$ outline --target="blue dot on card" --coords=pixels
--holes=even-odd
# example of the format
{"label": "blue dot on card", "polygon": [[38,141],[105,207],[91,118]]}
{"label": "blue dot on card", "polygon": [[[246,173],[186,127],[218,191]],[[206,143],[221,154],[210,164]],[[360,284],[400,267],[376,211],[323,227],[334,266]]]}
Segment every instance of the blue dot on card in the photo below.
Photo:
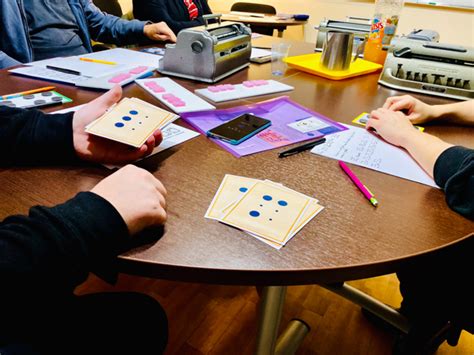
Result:
{"label": "blue dot on card", "polygon": [[313,133],[307,133],[307,135],[312,137],[315,136]]}
{"label": "blue dot on card", "polygon": [[130,121],[132,118],[129,116],[124,116],[121,118],[125,121]]}
{"label": "blue dot on card", "polygon": [[272,199],[272,197],[268,195],[264,195],[263,198],[265,201],[271,201]]}
{"label": "blue dot on card", "polygon": [[133,115],[137,115],[138,113],[139,112],[135,110],[131,110],[129,113]]}
{"label": "blue dot on card", "polygon": [[115,126],[119,128],[124,127],[124,123],[120,122],[117,122],[116,124],[115,122]]}
{"label": "blue dot on card", "polygon": [[259,217],[260,215],[261,214],[257,211],[251,211],[249,212],[250,216],[255,217]]}
{"label": "blue dot on card", "polygon": [[248,191],[249,190],[245,187],[241,187],[239,190],[239,191],[244,193]]}
{"label": "blue dot on card", "polygon": [[286,206],[289,204],[285,201],[283,200],[279,200],[281,201],[278,201],[278,204],[281,206]]}

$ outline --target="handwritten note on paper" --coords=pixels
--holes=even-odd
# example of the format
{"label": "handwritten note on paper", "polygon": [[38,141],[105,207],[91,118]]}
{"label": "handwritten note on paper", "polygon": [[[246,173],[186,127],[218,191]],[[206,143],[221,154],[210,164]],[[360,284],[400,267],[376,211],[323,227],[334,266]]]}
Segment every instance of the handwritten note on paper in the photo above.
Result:
{"label": "handwritten note on paper", "polygon": [[349,130],[329,135],[326,138],[326,143],[318,146],[312,149],[312,153],[339,160],[368,168],[388,174],[434,187],[438,187],[433,180],[410,156],[406,151],[390,144],[363,128],[345,125]]}

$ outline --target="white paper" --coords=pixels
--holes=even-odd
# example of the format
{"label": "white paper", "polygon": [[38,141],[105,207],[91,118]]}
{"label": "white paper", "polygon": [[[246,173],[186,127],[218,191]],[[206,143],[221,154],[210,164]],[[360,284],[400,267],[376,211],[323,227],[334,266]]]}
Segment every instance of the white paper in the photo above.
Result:
{"label": "white paper", "polygon": [[134,66],[146,66],[151,67],[155,69],[158,68],[158,64],[161,56],[155,54],[151,54],[138,51],[130,50],[122,48],[116,48],[107,50],[79,56],[82,57],[115,62],[119,64]]}
{"label": "white paper", "polygon": [[[198,136],[199,136],[199,133],[172,123],[162,130],[163,138],[162,143],[153,150],[152,153],[144,158],[136,160],[139,161],[153,155],[182,143]],[[108,165],[105,164],[103,165],[109,169],[119,168],[123,166],[119,165]]]}
{"label": "white paper", "polygon": [[312,149],[312,153],[354,164],[395,176],[427,185],[437,187],[433,180],[413,159],[405,150],[394,146],[384,141],[380,138],[364,129],[348,125],[344,125],[350,129],[344,131],[326,136],[326,142]]}
{"label": "white paper", "polygon": [[305,119],[304,119],[288,124],[288,126],[300,132],[305,133],[311,132],[313,131],[322,129],[329,126],[327,123],[316,117],[312,116]]}
{"label": "white paper", "polygon": [[269,50],[259,48],[255,48],[253,47],[251,51],[251,58],[258,58],[262,57],[271,56],[271,51]]}
{"label": "white paper", "polygon": [[51,66],[75,71],[79,72],[81,76],[93,78],[110,75],[115,73],[132,69],[132,66],[120,64],[113,65],[107,64],[83,61],[78,58],[80,57],[69,57],[65,58],[55,58],[50,60],[35,64],[35,66]]}
{"label": "white paper", "polygon": [[8,71],[9,72],[22,75],[59,82],[62,82],[71,84],[75,84],[79,83],[88,79],[87,77],[71,74],[64,73],[59,71],[49,69],[39,66],[26,66],[24,67],[16,68]]}

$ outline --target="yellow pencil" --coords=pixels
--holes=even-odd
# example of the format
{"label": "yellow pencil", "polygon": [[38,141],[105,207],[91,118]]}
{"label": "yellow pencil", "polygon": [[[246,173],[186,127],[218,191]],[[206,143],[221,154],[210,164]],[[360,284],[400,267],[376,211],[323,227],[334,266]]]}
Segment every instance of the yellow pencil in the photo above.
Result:
{"label": "yellow pencil", "polygon": [[115,62],[108,61],[96,59],[88,58],[80,57],[82,58],[78,58],[82,61],[97,63],[111,65],[117,65],[117,63]]}
{"label": "yellow pencil", "polygon": [[36,93],[41,92],[50,91],[55,89],[55,87],[53,86],[47,86],[49,87],[44,87],[26,91],[22,92],[15,93],[7,95],[1,96],[0,97],[1,100],[5,100],[14,98],[22,96]]}

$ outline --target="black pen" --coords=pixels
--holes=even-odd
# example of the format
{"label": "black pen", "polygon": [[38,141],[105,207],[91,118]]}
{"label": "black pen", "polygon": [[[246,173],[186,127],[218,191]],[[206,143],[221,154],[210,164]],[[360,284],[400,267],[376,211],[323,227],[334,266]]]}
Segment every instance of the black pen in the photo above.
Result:
{"label": "black pen", "polygon": [[299,146],[279,153],[279,158],[281,158],[296,154],[310,149],[316,146],[325,142],[327,140],[324,138],[320,138],[320,139],[313,141],[310,142]]}
{"label": "black pen", "polygon": [[77,71],[69,69],[57,67],[49,65],[47,65],[46,68],[49,69],[57,71],[68,74],[79,75],[81,75],[81,73]]}

